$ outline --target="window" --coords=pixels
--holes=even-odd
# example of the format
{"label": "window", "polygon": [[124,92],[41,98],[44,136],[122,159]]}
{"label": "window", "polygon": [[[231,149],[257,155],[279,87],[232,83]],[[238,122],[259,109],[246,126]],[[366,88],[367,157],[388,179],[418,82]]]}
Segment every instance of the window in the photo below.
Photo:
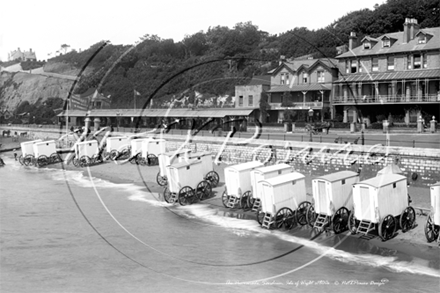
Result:
{"label": "window", "polygon": [[346,71],[347,74],[350,73],[350,61],[347,60],[345,63]]}
{"label": "window", "polygon": [[376,57],[375,56],[372,60],[372,71],[379,71],[378,58]]}
{"label": "window", "polygon": [[249,95],[248,98],[248,106],[253,106],[253,95]]}
{"label": "window", "polygon": [[351,71],[349,72],[353,73],[356,73],[358,68],[358,64],[357,60],[352,60],[351,63]]}
{"label": "window", "polygon": [[382,44],[383,42],[383,47],[385,48],[386,47],[390,47],[390,42],[391,44],[390,39],[383,39]]}
{"label": "window", "polygon": [[359,72],[363,72],[363,65],[361,61],[359,61],[359,66],[358,70]]}
{"label": "window", "polygon": [[395,60],[393,56],[391,56],[387,58],[387,69],[390,70],[394,70],[394,60]]}
{"label": "window", "polygon": [[363,44],[363,48],[366,49],[371,49],[371,43],[369,42],[364,42]]}
{"label": "window", "polygon": [[289,84],[289,74],[287,73],[281,73],[281,83],[282,85],[287,84],[285,85]]}
{"label": "window", "polygon": [[317,71],[317,73],[318,79],[317,77],[318,83],[322,83],[325,82],[325,78],[324,71]]}
{"label": "window", "polygon": [[239,96],[239,106],[243,106],[243,96]]}
{"label": "window", "polygon": [[427,57],[424,53],[422,56],[423,68],[427,68]]}
{"label": "window", "polygon": [[422,34],[419,36],[418,43],[421,44],[426,44],[427,40],[426,35]]}
{"label": "window", "polygon": [[303,76],[303,83],[308,83],[308,73],[305,73],[304,71]]}
{"label": "window", "polygon": [[407,58],[407,69],[412,69],[412,64],[411,55],[408,55]]}
{"label": "window", "polygon": [[414,54],[414,69],[420,69],[421,67],[421,55],[419,54]]}

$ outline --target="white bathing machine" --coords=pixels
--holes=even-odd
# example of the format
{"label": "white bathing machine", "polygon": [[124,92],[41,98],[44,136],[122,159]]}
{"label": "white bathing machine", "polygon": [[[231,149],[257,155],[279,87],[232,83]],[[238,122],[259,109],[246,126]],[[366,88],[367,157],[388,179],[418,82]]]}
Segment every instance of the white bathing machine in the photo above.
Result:
{"label": "white bathing machine", "polygon": [[34,148],[33,146],[34,144],[43,141],[40,139],[36,140],[23,142],[20,143],[21,149],[21,154],[19,157],[19,162],[24,165],[28,166],[29,165],[33,165],[35,162]]}
{"label": "white bathing machine", "polygon": [[131,145],[130,140],[128,137],[109,137],[107,138],[106,139],[106,152],[110,154],[110,159],[115,160],[121,153],[128,152],[129,149]]}
{"label": "white bathing machine", "polygon": [[174,203],[177,199],[181,205],[191,204],[197,199],[203,200],[202,199],[211,195],[212,190],[209,182],[205,181],[203,178],[201,161],[196,159],[193,159],[173,164],[168,167],[169,171],[168,185],[164,191],[164,200],[170,203]]}
{"label": "white bathing machine", "polygon": [[20,143],[21,149],[21,154],[24,158],[25,157],[29,155],[34,156],[34,149],[33,144],[43,141],[40,139],[36,140],[23,142]]}
{"label": "white bathing machine", "polygon": [[98,161],[99,150],[98,143],[96,140],[91,140],[89,141],[78,142],[74,144],[75,152],[75,157],[73,160],[74,165],[77,166],[87,166]]}
{"label": "white bathing machine", "polygon": [[251,207],[254,212],[261,208],[261,185],[260,181],[272,178],[281,175],[293,172],[293,167],[284,163],[280,163],[282,164],[277,164],[269,166],[258,168],[251,171],[251,194],[248,199],[248,206]]}
{"label": "white bathing machine", "polygon": [[53,140],[48,140],[50,141],[45,141],[37,142],[33,144],[35,158],[37,158],[38,165],[42,165],[52,163],[56,163],[61,161],[61,159],[57,152],[56,146],[56,142]]}
{"label": "white bathing machine", "polygon": [[138,138],[134,139],[130,139],[131,154],[130,155],[130,162],[134,164],[136,163],[142,165],[146,165],[147,163],[146,157],[143,157],[143,143],[154,139],[152,138]]}
{"label": "white bathing machine", "polygon": [[303,174],[296,172],[293,172],[260,181],[262,190],[261,209],[257,214],[257,219],[264,228],[269,228],[273,225],[277,228],[284,227],[287,229],[291,229],[297,222],[302,225],[306,225],[306,212],[311,203],[307,201],[305,178]]}
{"label": "white bathing machine", "polygon": [[158,158],[159,154],[167,152],[166,151],[166,140],[162,139],[155,139],[151,138],[142,141],[142,146],[141,155],[142,157],[147,159],[148,160],[150,165],[157,165],[158,163]]}
{"label": "white bathing machine", "polygon": [[218,186],[219,181],[219,177],[218,172],[214,171],[213,164],[212,153],[210,152],[198,152],[192,153],[192,152],[184,155],[179,158],[180,160],[191,159],[196,159],[201,161],[202,165],[202,171],[204,175],[204,178],[210,182],[213,188],[214,187]]}
{"label": "white bathing machine", "polygon": [[307,222],[313,227],[320,230],[324,229],[327,225],[333,225],[333,229],[336,233],[340,233],[348,229],[348,220],[350,212],[353,206],[353,196],[352,198],[353,189],[352,185],[359,182],[359,175],[357,172],[349,171],[342,171],[330,174],[312,180],[313,199],[314,205],[311,206],[307,212]]}
{"label": "white bathing machine", "polygon": [[436,240],[440,242],[440,204],[440,182],[438,182],[430,187],[431,207],[430,213],[427,218],[425,226],[425,235],[428,242],[432,242],[432,241]]}
{"label": "white bathing machine", "polygon": [[223,192],[222,199],[223,204],[225,207],[232,208],[237,205],[241,208],[245,208],[247,205],[247,198],[250,194],[252,186],[250,172],[253,170],[264,166],[263,162],[257,161],[248,162],[226,167],[224,170],[225,178],[225,191]]}
{"label": "white bathing machine", "polygon": [[384,241],[393,237],[399,224],[403,232],[412,228],[415,221],[415,210],[409,206],[407,180],[405,176],[398,174],[385,174],[363,181],[357,183],[353,185],[353,203],[354,209],[349,218],[349,228],[352,233],[362,233],[366,234],[375,229],[377,230],[378,234]]}
{"label": "white bathing machine", "polygon": [[189,149],[183,149],[179,151],[170,151],[162,153],[158,155],[159,163],[159,171],[156,177],[156,179],[157,183],[161,186],[166,186],[168,181],[169,174],[169,170],[168,167],[173,164],[182,161],[181,157],[188,153],[192,151]]}

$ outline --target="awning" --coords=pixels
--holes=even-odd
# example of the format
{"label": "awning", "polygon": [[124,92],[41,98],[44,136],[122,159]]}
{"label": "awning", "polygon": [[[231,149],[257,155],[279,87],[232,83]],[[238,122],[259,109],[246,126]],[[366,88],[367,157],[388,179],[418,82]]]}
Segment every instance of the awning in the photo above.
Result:
{"label": "awning", "polygon": [[248,116],[256,109],[224,108],[207,108],[205,109],[145,109],[144,110],[138,109],[98,109],[86,111],[82,110],[74,110],[64,111],[58,115],[60,117],[68,115],[70,117],[84,117],[88,116],[93,117],[165,117],[179,117],[186,118],[184,117],[199,118],[223,118],[229,116]]}
{"label": "awning", "polygon": [[318,91],[323,90],[327,91],[331,89],[321,84],[310,84],[308,85],[297,85],[293,86],[285,85],[278,85],[272,86],[270,90],[268,92],[293,92],[312,91]]}
{"label": "awning", "polygon": [[360,82],[369,81],[371,82],[375,81],[392,80],[415,79],[438,78],[440,75],[440,69],[435,69],[433,70],[412,70],[396,72],[388,72],[365,74],[354,74],[343,76],[336,81],[336,83],[341,83]]}

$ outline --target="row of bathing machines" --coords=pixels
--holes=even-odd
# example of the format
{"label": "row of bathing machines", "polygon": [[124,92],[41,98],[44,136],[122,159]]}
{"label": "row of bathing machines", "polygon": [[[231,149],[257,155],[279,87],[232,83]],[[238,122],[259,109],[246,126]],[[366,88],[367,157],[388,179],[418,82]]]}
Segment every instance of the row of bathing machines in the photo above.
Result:
{"label": "row of bathing machines", "polygon": [[[340,171],[312,179],[312,195],[306,193],[306,179],[304,175],[294,170],[291,165],[283,163],[266,166],[261,161],[252,161],[228,166],[224,168],[225,188],[221,196],[223,205],[227,208],[236,208],[255,211],[258,223],[265,229],[282,228],[289,230],[298,225],[309,225],[317,230],[332,229],[336,234],[348,230],[353,234],[358,233],[362,234],[377,233],[381,239],[385,241],[393,237],[398,229],[405,232],[415,227],[416,215],[415,209],[410,205],[407,178],[401,174],[395,172],[396,166],[390,165],[378,172],[376,177],[360,181],[358,172],[348,171]],[[213,156],[208,152],[192,152],[188,149],[182,149],[166,152],[166,143],[165,139],[118,137],[108,137],[103,141],[92,140],[76,142],[71,151],[67,153],[64,163],[70,162],[79,167],[89,166],[109,160],[130,162],[134,164],[151,166],[158,165],[159,169],[155,181],[164,188],[163,197],[166,202],[186,205],[213,197],[212,188],[219,186],[220,176],[214,169]],[[56,141],[35,140],[21,143],[20,163],[27,166],[34,165],[41,167],[63,161],[56,147]],[[440,182],[430,186],[431,210],[425,225],[425,235],[428,241],[439,241],[440,221]]]}

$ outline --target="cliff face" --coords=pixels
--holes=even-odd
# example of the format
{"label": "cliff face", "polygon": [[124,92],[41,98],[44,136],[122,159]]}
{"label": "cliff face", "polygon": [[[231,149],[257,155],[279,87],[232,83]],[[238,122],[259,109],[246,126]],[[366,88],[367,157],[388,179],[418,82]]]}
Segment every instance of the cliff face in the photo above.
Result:
{"label": "cliff face", "polygon": [[74,77],[69,79],[65,78],[42,75],[43,74],[31,74],[23,72],[19,72],[11,73],[13,72],[2,71],[0,77],[0,107],[1,107],[10,111],[14,111],[19,104],[27,100],[31,105],[38,101],[42,102],[48,98],[58,97],[64,99],[66,99],[71,86],[73,82]]}

